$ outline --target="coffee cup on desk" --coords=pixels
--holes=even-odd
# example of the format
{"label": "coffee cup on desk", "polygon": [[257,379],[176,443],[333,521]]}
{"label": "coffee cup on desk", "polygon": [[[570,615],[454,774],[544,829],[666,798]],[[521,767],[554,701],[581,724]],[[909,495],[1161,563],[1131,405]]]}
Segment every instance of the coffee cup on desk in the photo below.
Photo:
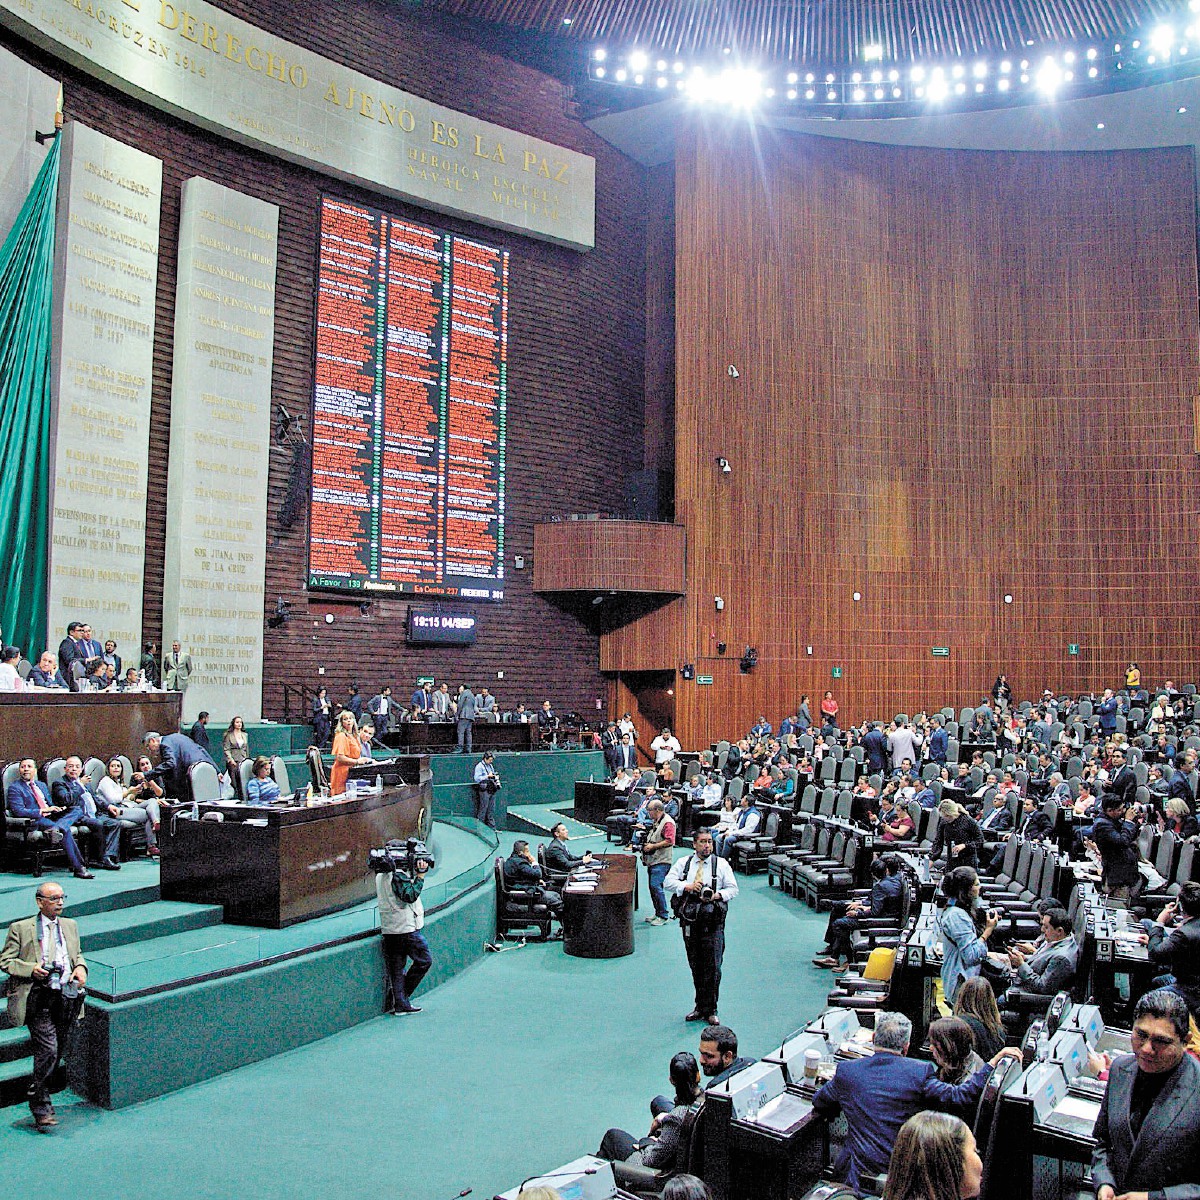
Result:
{"label": "coffee cup on desk", "polygon": [[804,1078],[811,1081],[817,1079],[818,1068],[821,1057],[820,1052],[815,1049],[807,1049],[804,1054]]}

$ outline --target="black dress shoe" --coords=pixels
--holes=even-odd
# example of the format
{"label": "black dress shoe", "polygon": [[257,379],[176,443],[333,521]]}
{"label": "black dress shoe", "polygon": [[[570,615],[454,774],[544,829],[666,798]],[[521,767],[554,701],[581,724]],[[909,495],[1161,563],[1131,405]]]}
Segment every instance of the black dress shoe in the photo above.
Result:
{"label": "black dress shoe", "polygon": [[418,1013],[422,1011],[421,1007],[410,1005],[403,1007],[398,1007],[392,1010],[390,1014],[396,1016]]}
{"label": "black dress shoe", "polygon": [[684,1019],[688,1022],[706,1021],[706,1015],[696,1010],[692,1010]]}
{"label": "black dress shoe", "polygon": [[119,871],[121,867],[119,862],[109,857],[105,857],[98,865],[104,870]]}
{"label": "black dress shoe", "polygon": [[75,877],[81,879],[91,879],[95,878],[93,873],[85,869],[81,869],[73,872]]}

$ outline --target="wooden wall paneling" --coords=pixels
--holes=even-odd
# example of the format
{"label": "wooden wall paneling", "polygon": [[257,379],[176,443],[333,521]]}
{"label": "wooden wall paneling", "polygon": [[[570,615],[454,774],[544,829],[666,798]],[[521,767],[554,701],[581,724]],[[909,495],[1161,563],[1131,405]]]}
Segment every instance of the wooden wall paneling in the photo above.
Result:
{"label": "wooden wall paneling", "polygon": [[388,680],[406,700],[417,674],[490,685],[504,706],[550,698],[556,707],[592,711],[604,685],[597,669],[597,640],[577,622],[532,593],[531,572],[511,570],[511,555],[532,555],[533,522],[570,511],[609,510],[626,471],[642,465],[645,316],[645,172],[567,114],[562,85],[482,44],[486,34],[427,11],[418,13],[366,0],[317,0],[299,21],[295,7],[280,0],[225,0],[226,10],[353,67],[445,104],[588,154],[597,158],[596,248],[585,254],[418,209],[227,142],[136,103],[5,32],[0,40],[15,53],[63,78],[66,115],[158,156],[165,164],[151,431],[144,629],[157,642],[160,632],[179,193],[183,180],[199,173],[280,206],[273,398],[310,425],[317,215],[325,191],[510,249],[511,264],[506,601],[479,607],[479,640],[471,648],[409,650],[402,639],[407,600],[375,597],[369,614],[359,614],[357,601],[309,595],[304,588],[307,547],[306,480],[304,514],[290,531],[276,526],[292,462],[290,449],[272,447],[268,488],[268,550],[263,616],[274,610],[277,595],[290,603],[294,619],[265,636],[265,713],[281,717],[283,683],[326,684],[338,699],[352,680],[370,691]]}
{"label": "wooden wall paneling", "polygon": [[[682,738],[698,743],[748,727],[760,710],[776,721],[804,691],[815,709],[826,686],[833,689],[848,720],[977,701],[1003,669],[1019,695],[1103,687],[1136,657],[1148,682],[1198,675],[1194,595],[1200,569],[1172,553],[1196,540],[1200,469],[1193,452],[1192,405],[1198,371],[1194,162],[1190,149],[1083,154],[995,154],[883,146],[708,125],[700,120],[677,140],[676,455],[677,519],[688,527],[689,597],[605,643],[604,669],[647,662],[675,622],[682,662],[700,654],[717,622],[729,647],[725,661],[696,662],[716,679],[712,688],[680,682],[676,706]],[[746,642],[759,648],[760,665],[749,677],[737,673],[737,657]],[[718,474],[717,455],[730,459],[732,475]],[[710,599],[718,592],[727,602],[718,619]],[[950,659],[933,659],[932,646],[950,646]]]}
{"label": "wooden wall paneling", "polygon": [[685,589],[686,533],[682,526],[655,522],[608,519],[538,523],[534,531],[533,585],[536,592],[589,591],[625,591],[639,593],[683,593]]}

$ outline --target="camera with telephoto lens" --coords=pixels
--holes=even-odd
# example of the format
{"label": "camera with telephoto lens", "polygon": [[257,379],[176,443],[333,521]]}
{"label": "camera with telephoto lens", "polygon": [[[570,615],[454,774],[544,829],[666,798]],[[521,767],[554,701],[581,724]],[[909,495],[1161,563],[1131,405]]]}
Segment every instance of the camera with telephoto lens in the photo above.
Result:
{"label": "camera with telephoto lens", "polygon": [[377,873],[385,872],[392,873],[400,872],[414,878],[417,874],[417,862],[424,862],[429,870],[433,870],[435,863],[435,856],[422,839],[410,837],[405,840],[389,840],[384,847],[371,849],[368,855],[368,870]]}

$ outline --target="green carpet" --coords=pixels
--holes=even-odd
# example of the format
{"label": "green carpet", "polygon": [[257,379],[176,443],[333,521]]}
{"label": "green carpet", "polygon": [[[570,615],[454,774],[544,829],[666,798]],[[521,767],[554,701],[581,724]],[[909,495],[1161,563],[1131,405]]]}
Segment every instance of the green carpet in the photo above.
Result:
{"label": "green carpet", "polygon": [[[0,1109],[0,1154],[10,1178],[85,1180],[89,1199],[285,1197],[302,1193],[374,1200],[382,1192],[403,1200],[443,1200],[470,1186],[479,1200],[597,1146],[606,1127],[617,1124],[640,1134],[649,1125],[648,1099],[667,1088],[667,1065],[673,1051],[696,1048],[698,1028],[682,1022],[693,997],[678,926],[646,927],[650,897],[643,886],[634,955],[610,962],[569,959],[558,944],[532,944],[486,957],[439,988],[417,994],[426,1011],[410,1018],[380,1018],[322,1041],[158,1099],[111,1113],[64,1097],[58,1105],[61,1124],[52,1137],[34,1134],[24,1108]],[[744,1052],[758,1056],[823,1007],[831,976],[809,965],[826,919],[767,887],[764,876],[738,879],[743,891],[731,906],[720,1015],[739,1033]],[[572,842],[572,849],[604,845],[599,836]],[[204,1038],[204,1030],[180,1028],[180,1038]]]}

